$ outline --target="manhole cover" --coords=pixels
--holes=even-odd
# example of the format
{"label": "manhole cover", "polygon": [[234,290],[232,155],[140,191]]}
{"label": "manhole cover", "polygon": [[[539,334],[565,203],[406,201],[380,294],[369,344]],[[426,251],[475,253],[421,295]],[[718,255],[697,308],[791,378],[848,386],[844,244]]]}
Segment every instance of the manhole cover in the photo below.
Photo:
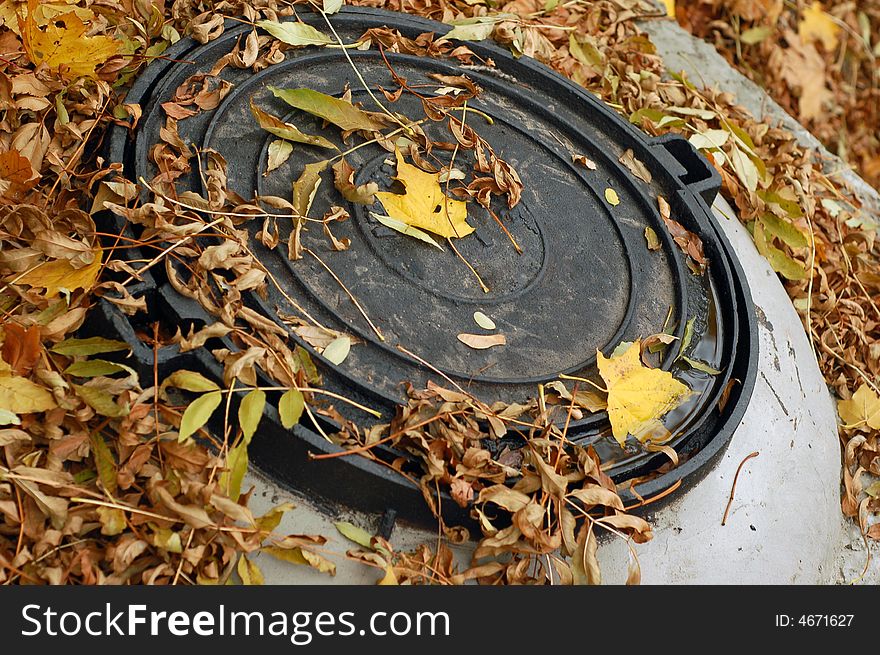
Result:
{"label": "manhole cover", "polygon": [[[495,217],[475,202],[468,203],[468,219],[476,233],[456,241],[461,257],[394,231],[373,216],[383,208],[347,203],[331,184],[321,184],[309,215],[321,216],[333,206],[345,206],[352,218],[333,227],[335,238],[352,242],[345,252],[332,253],[320,228],[303,233],[302,244],[323,255],[290,260],[283,225],[280,248],[266,248],[254,237],[251,248],[279,283],[264,296],[247,293],[247,305],[287,329],[276,310],[295,298],[303,311],[325,326],[356,337],[357,343],[341,365],[333,365],[312,349],[329,389],[390,413],[403,398],[404,381],[418,388],[439,377],[424,362],[486,402],[517,402],[536,395],[538,383],[551,383],[564,374],[597,380],[596,351],[608,354],[620,343],[666,332],[677,338],[657,363],[700,393],[663,419],[683,463],[636,486],[637,495],[650,496],[693,476],[723,450],[743,414],[754,380],[757,346],[751,303],[742,273],[708,207],[720,183],[714,169],[681,138],[650,139],[582,89],[536,62],[484,42],[467,44],[476,55],[469,65],[455,59],[353,49],[347,52],[374,94],[397,87],[387,64],[414,89],[440,75],[466,75],[484,90],[468,106],[480,134],[518,173],[523,183],[522,198],[511,210],[503,201],[490,205]],[[276,98],[270,88],[307,88],[338,97],[348,85],[352,101],[369,105],[370,98],[339,48],[292,48],[280,62],[258,72],[226,66],[218,76],[232,87],[217,107],[178,121],[181,142],[219,153],[228,163],[228,187],[245,199],[261,196],[291,197],[291,184],[307,165],[327,158],[324,150],[299,146],[281,167],[266,175],[269,145],[276,139],[256,125],[250,103],[342,146],[338,130]],[[427,512],[418,490],[388,468],[355,456],[310,463],[307,455],[336,449],[303,423],[288,432],[276,420],[265,421],[250,450],[252,460],[279,480],[367,510],[391,508],[414,518]],[[223,36],[205,45],[183,39],[147,69],[126,98],[144,111],[133,134],[119,126],[111,133],[110,154],[132,180],[152,180],[158,172],[149,155],[166,122],[163,105],[193,74],[207,74],[251,32],[250,26],[230,24]],[[621,449],[609,435],[608,416],[602,412],[572,423],[567,436],[577,443],[594,445],[618,483],[656,471],[669,457],[629,443]],[[134,340],[135,329],[156,319],[184,326],[209,319],[194,302],[176,294],[162,272],[153,269],[142,284],[151,314],[130,322],[104,308],[114,326]],[[426,32],[444,33],[448,26],[395,13],[347,8],[332,19],[342,40],[354,44],[369,28],[391,27],[410,39]],[[394,155],[373,143],[348,153],[357,185],[373,182],[383,191],[393,185]],[[658,195],[668,200],[674,219],[702,240],[708,267],[701,272],[676,243],[658,211]],[[457,340],[458,333],[481,331],[473,324],[475,310],[490,316],[507,344],[479,351]],[[162,372],[197,366],[219,378],[220,368],[206,352],[180,354],[168,348],[159,355]],[[204,178],[194,169],[177,178],[177,189],[205,195]],[[406,116],[424,116],[419,98],[405,93],[393,108]],[[635,176],[620,160],[627,150],[651,172],[650,184]],[[440,141],[450,140],[444,123],[425,124],[426,134]],[[708,374],[684,363],[681,354],[721,373]],[[299,18],[317,28],[326,28],[321,18],[305,12]],[[144,370],[153,370],[153,352],[141,348]],[[252,234],[262,228],[259,221],[250,221]],[[657,238],[649,250],[645,231]]]}

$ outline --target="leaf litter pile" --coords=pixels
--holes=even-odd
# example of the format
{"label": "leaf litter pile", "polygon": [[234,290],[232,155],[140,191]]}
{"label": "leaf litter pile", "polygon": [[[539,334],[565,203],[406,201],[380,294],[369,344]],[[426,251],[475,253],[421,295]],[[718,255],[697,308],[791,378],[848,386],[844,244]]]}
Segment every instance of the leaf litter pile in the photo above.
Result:
{"label": "leaf litter pile", "polygon": [[[334,405],[354,402],[322,389],[318,371],[305,349],[290,345],[287,332],[242,304],[242,293],[278,284],[253,255],[243,223],[259,220],[263,245],[280,246],[282,214],[291,226],[285,245],[291,260],[310,256],[332,271],[332,253],[350,246],[333,235],[334,223],[349,218],[342,206],[319,218],[309,214],[319,184],[331,184],[347,202],[383,207],[372,216],[389,228],[454,254],[478,277],[474,264],[463,260],[454,243],[470,234],[465,201],[490,208],[493,196],[514,207],[522,188],[517,174],[472,127],[481,119],[466,103],[480,92],[466,77],[438,79],[432,95],[400,78],[375,101],[377,112],[355,105],[344,88],[336,98],[310,89],[272,89],[277,98],[340,129],[341,145],[310,134],[252,103],[253,121],[272,135],[266,175],[303,148],[327,150],[328,159],[309,165],[293,184],[292,198],[238,198],[226,185],[226,162],[214,151],[195,152],[179,137],[177,122],[216,107],[231,89],[214,74],[192,76],[164,106],[163,141],[149,153],[160,174],[136,186],[94,154],[109,124],[136,125],[142,108],[125,102],[124,88],[143,67],[183,34],[204,43],[222,34],[224,15],[258,25],[221,64],[256,71],[283,61],[285,48],[336,46],[331,17],[341,3],[325,3],[328,31],[277,19],[296,10],[286,3],[100,3],[36,3],[5,3],[0,82],[0,210],[3,327],[0,369],[0,581],[28,583],[260,583],[258,552],[331,574],[340,553],[325,536],[276,533],[283,514],[297,510],[287,503],[257,518],[247,508],[249,492],[242,488],[250,444],[267,403],[275,403],[284,427],[323,414],[342,426],[326,438],[347,448],[341,455],[372,457],[376,445],[391,443],[420,462],[419,471],[399,470],[418,484],[437,517],[442,491],[471,511],[481,531],[470,567],[457,566],[446,543],[467,539],[467,530],[438,521],[445,539],[405,553],[349,524],[338,524],[340,534],[358,546],[345,555],[379,570],[380,583],[597,583],[602,579],[596,555],[600,532],[625,539],[632,552],[627,581],[640,580],[635,545],[651,539],[650,524],[627,511],[595,451],[567,443],[565,433],[571,418],[607,409],[616,439],[653,433],[660,418],[691,392],[667,372],[644,366],[639,354],[669,342],[657,334],[599,359],[604,388],[567,388],[560,380],[522,404],[487,406],[460,388],[407,389],[408,400],[389,423],[363,427],[345,419]],[[467,61],[472,55],[464,42],[491,37],[517,55],[533,56],[596,93],[650,134],[681,131],[713,161],[759,249],[782,276],[808,327],[828,380],[840,394],[847,462],[845,513],[859,517],[868,537],[880,537],[867,515],[880,510],[876,483],[862,490],[862,473],[880,475],[877,359],[872,337],[880,316],[870,291],[877,289],[873,228],[854,197],[835,183],[789,133],[755,121],[726,94],[701,88],[667,71],[633,20],[657,15],[653,5],[630,0],[556,3],[517,0],[495,8],[471,2],[407,2],[405,10],[454,25],[449,39],[426,33],[413,41],[387,29],[369,31],[358,46]],[[174,342],[184,351],[205,347],[215,336],[231,336],[240,349],[211,351],[225,369],[222,382],[183,370],[143,388],[123,357],[128,345],[99,337],[80,339],[74,335],[99,297],[134,315],[146,308],[135,287],[138,271],[161,265],[177,292],[197,300],[217,321],[187,335],[157,324],[140,336],[150,349]],[[380,144],[395,167],[396,189],[359,184],[344,154],[355,142]],[[300,317],[289,321],[293,330],[335,364],[342,363],[357,343]],[[479,312],[458,339],[472,348],[506,347],[491,317]],[[695,273],[707,264],[699,240],[666,214],[663,218]],[[137,242],[97,230],[92,215],[109,209],[141,228]],[[205,179],[206,197],[175,189],[174,181],[195,164]],[[424,117],[402,116],[391,109],[403,92],[421,97]],[[302,230],[321,230],[331,251],[325,259],[302,244]],[[494,453],[485,445],[512,429],[523,435],[521,448]],[[136,246],[156,255],[134,266],[113,253]],[[436,142],[421,129],[426,122],[445,123],[453,141]],[[213,413],[223,413],[225,431],[213,435],[202,429]],[[635,159],[624,163],[639,178],[651,174]],[[272,387],[258,386],[258,371],[275,381]],[[152,199],[138,202],[143,187]]]}

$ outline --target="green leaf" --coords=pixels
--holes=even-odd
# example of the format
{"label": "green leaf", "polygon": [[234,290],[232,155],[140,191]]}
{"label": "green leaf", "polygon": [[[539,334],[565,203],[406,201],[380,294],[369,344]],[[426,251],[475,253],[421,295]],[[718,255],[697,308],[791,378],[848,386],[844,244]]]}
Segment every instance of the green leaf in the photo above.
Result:
{"label": "green leaf", "polygon": [[297,127],[290,123],[286,123],[256,106],[252,99],[250,103],[251,112],[261,128],[278,137],[289,141],[331,149],[337,149],[335,145],[325,138],[317,135],[311,135],[301,132]]}
{"label": "green leaf", "polygon": [[299,345],[296,345],[295,353],[306,375],[307,380],[310,384],[317,385],[321,384],[321,377],[313,360],[310,354],[306,349]]}
{"label": "green leaf", "polygon": [[778,238],[792,248],[798,248],[807,247],[809,244],[808,237],[790,222],[780,218],[769,212],[766,212],[759,217],[767,233]]}
{"label": "green leaf", "polygon": [[333,123],[344,130],[357,130],[376,131],[381,129],[383,125],[363,111],[347,101],[307,88],[285,89],[269,86],[268,89],[277,97],[291,106]]}
{"label": "green leaf", "polygon": [[257,25],[279,40],[289,45],[295,46],[326,45],[334,42],[332,38],[309,25],[299,22],[281,22],[266,20],[257,21]]}
{"label": "green leaf", "polygon": [[418,239],[435,247],[442,251],[443,249],[429,234],[418,228],[411,226],[400,220],[373,212],[369,214],[381,224],[402,234]]}
{"label": "green leaf", "polygon": [[248,469],[249,459],[247,451],[248,443],[242,442],[228,451],[226,461],[227,471],[221,474],[220,479],[221,488],[225,490],[230,499],[237,502],[240,496],[243,479]]}
{"label": "green leaf", "polygon": [[64,373],[73,376],[89,378],[108,375],[120,372],[124,372],[135,373],[131,368],[109,361],[98,359],[93,360],[86,360],[73,363],[64,370]]}
{"label": "green leaf", "polygon": [[240,426],[243,432],[245,444],[249,444],[262,417],[266,402],[266,395],[264,391],[257,388],[245,395],[240,404],[238,413]]}
{"label": "green leaf", "polygon": [[53,347],[50,351],[66,356],[85,356],[125,350],[129,350],[130,346],[125,342],[98,337],[91,337],[82,339],[72,338],[66,339]]}
{"label": "green leaf", "polygon": [[111,496],[116,494],[117,488],[117,466],[112,453],[103,438],[99,433],[93,433],[90,438],[91,448],[97,471],[98,476],[104,488]]}
{"label": "green leaf", "polygon": [[327,360],[336,365],[341,364],[347,357],[350,351],[351,341],[349,337],[345,336],[340,336],[326,346],[322,354]]}
{"label": "green leaf", "polygon": [[179,370],[171,374],[162,384],[163,387],[169,386],[180,389],[197,393],[219,390],[219,386],[214,382],[195,372],[186,370]]}
{"label": "green leaf", "polygon": [[182,417],[178,439],[181,443],[205,425],[212,414],[222,401],[222,393],[218,390],[206,393],[196,399],[187,407]]}
{"label": "green leaf", "polygon": [[805,216],[803,210],[799,203],[795,200],[787,198],[779,193],[770,191],[759,191],[757,195],[768,204],[774,204],[781,208],[790,218],[795,219]]}
{"label": "green leaf", "polygon": [[344,537],[357,544],[372,550],[371,542],[373,537],[367,531],[348,522],[344,521],[334,522],[335,527]]}
{"label": "green leaf", "polygon": [[688,349],[692,340],[693,336],[695,317],[693,317],[687,321],[685,325],[685,329],[683,334],[679,349],[679,358]]}
{"label": "green leaf", "polygon": [[765,257],[773,269],[788,279],[795,281],[805,279],[809,276],[804,265],[794,260],[781,250],[771,245],[767,240],[764,231],[763,224],[757,221],[754,227],[754,238],[757,249],[761,255]]}
{"label": "green leaf", "polygon": [[678,117],[669,115],[659,110],[651,108],[643,108],[633,113],[629,118],[629,122],[639,125],[644,125],[644,121],[648,120],[660,127],[668,126],[673,127],[679,127],[684,125],[685,121]]}
{"label": "green leaf", "polygon": [[301,392],[297,388],[292,388],[283,394],[279,401],[278,409],[282,424],[285,428],[289,429],[298,423],[304,410],[304,398]]}
{"label": "green leaf", "polygon": [[113,395],[104,390],[99,388],[73,384],[71,385],[81,399],[99,414],[108,417],[115,418],[126,416],[129,412],[129,408],[127,404],[121,406],[116,403]]}
{"label": "green leaf", "polygon": [[336,13],[340,10],[343,5],[343,0],[323,0],[323,10],[325,14],[331,15]]}

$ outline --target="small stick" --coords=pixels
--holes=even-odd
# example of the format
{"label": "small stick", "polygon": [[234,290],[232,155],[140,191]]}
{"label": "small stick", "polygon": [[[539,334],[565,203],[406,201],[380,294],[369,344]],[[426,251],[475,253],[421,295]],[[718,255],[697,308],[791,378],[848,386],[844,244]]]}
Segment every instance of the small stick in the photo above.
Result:
{"label": "small stick", "polygon": [[743,466],[748,460],[758,456],[760,452],[756,451],[746,456],[740,463],[736,471],[732,485],[729,499],[720,525],[725,526],[734,498],[735,490],[739,474]]}
{"label": "small stick", "polygon": [[496,222],[511,242],[518,254],[523,254],[523,250],[518,244],[513,236],[508,229],[502,222],[495,212],[491,208],[485,207],[490,215]]}

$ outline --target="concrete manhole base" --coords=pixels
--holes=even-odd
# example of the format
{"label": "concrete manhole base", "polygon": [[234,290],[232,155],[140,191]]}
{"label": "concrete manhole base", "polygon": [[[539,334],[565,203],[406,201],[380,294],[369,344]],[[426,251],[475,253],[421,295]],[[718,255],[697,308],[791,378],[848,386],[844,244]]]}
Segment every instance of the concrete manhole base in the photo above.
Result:
{"label": "concrete manhole base", "polygon": [[[705,478],[676,500],[649,517],[654,527],[654,540],[636,547],[645,584],[820,584],[838,581],[840,567],[837,561],[844,530],[838,495],[840,470],[835,408],[799,318],[776,275],[755,249],[751,238],[725,200],[718,199],[713,208],[746,273],[759,320],[760,350],[758,382],[745,415],[726,452]],[[307,499],[297,498],[255,473],[247,481],[257,487],[252,503],[256,513],[289,499],[298,506],[279,527],[279,531],[318,533],[328,537],[328,550],[338,554],[336,583],[373,583],[378,577],[374,571],[343,558],[349,545],[336,531],[332,523],[343,518],[374,532],[380,517],[316,507]],[[259,562],[269,583],[329,583],[332,579],[307,569],[260,557]],[[624,582],[630,551],[620,540],[609,540],[600,547],[599,556],[607,583]],[[391,539],[396,548],[405,550],[423,542],[436,542],[436,532],[397,525]],[[744,464],[726,525],[720,526],[736,470],[743,458],[756,451],[760,454]],[[468,561],[470,547],[454,548],[463,561]]]}

